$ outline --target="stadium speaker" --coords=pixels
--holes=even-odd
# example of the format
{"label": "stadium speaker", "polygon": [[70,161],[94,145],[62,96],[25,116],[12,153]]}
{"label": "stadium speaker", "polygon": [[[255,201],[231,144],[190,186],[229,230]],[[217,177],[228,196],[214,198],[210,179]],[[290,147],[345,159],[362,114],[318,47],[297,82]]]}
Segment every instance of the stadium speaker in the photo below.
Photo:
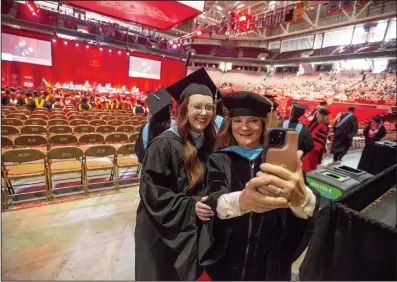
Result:
{"label": "stadium speaker", "polygon": [[191,52],[189,50],[186,61],[185,62],[185,66],[188,66],[190,61],[191,56]]}

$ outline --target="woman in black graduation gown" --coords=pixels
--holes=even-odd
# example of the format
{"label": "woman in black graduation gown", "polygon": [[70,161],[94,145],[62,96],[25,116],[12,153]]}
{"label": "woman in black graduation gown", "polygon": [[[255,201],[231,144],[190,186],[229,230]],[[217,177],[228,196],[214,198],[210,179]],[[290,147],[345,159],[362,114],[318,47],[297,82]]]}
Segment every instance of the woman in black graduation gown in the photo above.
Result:
{"label": "woman in black graduation gown", "polygon": [[276,103],[251,92],[237,92],[224,96],[223,103],[229,111],[229,121],[221,137],[221,147],[225,148],[210,155],[207,167],[206,186],[203,191],[208,197],[206,204],[210,205],[216,215],[203,222],[199,239],[199,261],[212,280],[291,280],[291,264],[301,254],[297,253],[309,221],[307,220],[313,213],[316,201],[314,194],[304,184],[300,161],[302,152],[297,153],[298,171],[293,173],[281,167],[262,163],[262,157],[266,115]]}
{"label": "woman in black graduation gown", "polygon": [[365,138],[365,145],[372,144],[376,142],[381,140],[387,133],[385,128],[382,124],[382,121],[380,117],[374,116],[371,120],[370,124],[363,130],[363,134]]}
{"label": "woman in black graduation gown", "polygon": [[142,126],[138,137],[135,146],[135,152],[137,156],[140,163],[144,162],[143,161],[146,150],[150,142],[166,130],[170,128],[175,122],[171,117],[170,108],[172,105],[172,99],[169,93],[162,87],[151,95],[145,101],[148,105],[151,117],[149,121]]}
{"label": "woman in black graduation gown", "polygon": [[197,258],[197,236],[199,220],[195,214],[195,204],[206,201],[200,195],[204,182],[205,163],[215,144],[216,133],[215,132],[213,94],[207,86],[211,80],[203,68],[191,74],[175,84],[166,89],[179,103],[177,120],[175,125],[152,141],[145,154],[142,167],[139,191],[141,201],[138,208],[135,235],[135,280],[196,280],[201,273]]}

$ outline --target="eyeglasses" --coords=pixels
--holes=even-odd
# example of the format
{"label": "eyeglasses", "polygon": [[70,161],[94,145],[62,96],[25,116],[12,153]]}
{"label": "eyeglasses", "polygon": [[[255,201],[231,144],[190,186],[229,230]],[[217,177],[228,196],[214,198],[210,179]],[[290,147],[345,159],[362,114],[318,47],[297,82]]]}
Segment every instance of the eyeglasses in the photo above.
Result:
{"label": "eyeglasses", "polygon": [[193,107],[194,112],[199,112],[201,113],[204,108],[206,112],[210,113],[214,112],[214,105],[212,104],[208,104],[204,105],[200,104],[191,104],[193,105],[189,105],[192,109]]}

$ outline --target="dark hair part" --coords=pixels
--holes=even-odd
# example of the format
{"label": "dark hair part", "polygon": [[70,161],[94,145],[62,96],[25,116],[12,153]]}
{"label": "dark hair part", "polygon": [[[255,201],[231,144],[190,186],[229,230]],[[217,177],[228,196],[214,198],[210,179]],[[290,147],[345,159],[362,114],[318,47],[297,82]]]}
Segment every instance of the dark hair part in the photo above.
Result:
{"label": "dark hair part", "polygon": [[[178,108],[177,113],[177,117],[176,126],[178,130],[179,134],[182,139],[184,147],[184,164],[185,168],[188,178],[188,186],[189,194],[194,194],[200,189],[201,189],[204,183],[205,165],[200,157],[196,148],[193,143],[192,137],[189,132],[189,122],[187,117],[189,97],[182,102]],[[211,153],[214,149],[216,141],[215,122],[215,112],[213,118],[210,123],[204,130],[204,143],[202,148],[206,155],[207,154]]]}
{"label": "dark hair part", "polygon": [[320,101],[320,106],[327,106],[327,102],[326,101],[322,101],[321,103]]}
{"label": "dark hair part", "polygon": [[[219,149],[222,149],[233,146],[238,146],[238,144],[233,135],[232,128],[232,123],[233,117],[230,117],[226,119],[226,124],[224,128],[219,134],[217,140],[217,146],[219,146]],[[261,120],[262,124],[262,133],[260,141],[260,144],[264,144],[266,131],[266,122],[265,118],[257,117]]]}
{"label": "dark hair part", "polygon": [[353,107],[349,107],[348,110],[350,112],[354,112],[355,110],[355,108]]}
{"label": "dark hair part", "polygon": [[171,119],[169,107],[166,107],[151,117],[149,124],[148,143],[166,130],[170,128],[171,123]]}

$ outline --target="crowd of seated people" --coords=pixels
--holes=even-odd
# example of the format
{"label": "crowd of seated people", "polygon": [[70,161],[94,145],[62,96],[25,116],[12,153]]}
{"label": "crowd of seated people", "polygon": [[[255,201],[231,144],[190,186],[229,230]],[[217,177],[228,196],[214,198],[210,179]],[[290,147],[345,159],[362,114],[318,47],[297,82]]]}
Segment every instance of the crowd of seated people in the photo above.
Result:
{"label": "crowd of seated people", "polygon": [[69,106],[75,106],[78,110],[83,111],[93,109],[120,110],[133,111],[138,107],[143,108],[145,113],[147,113],[147,109],[145,104],[142,100],[138,99],[133,95],[109,94],[105,93],[72,91],[65,89],[53,89],[49,88],[45,90],[39,89],[28,89],[2,88],[2,98],[1,100],[2,106],[6,106],[14,104],[25,107],[32,111],[38,108],[45,108],[49,110],[56,109],[64,109]]}
{"label": "crowd of seated people", "polygon": [[[233,80],[226,74],[220,89],[226,92],[238,89],[242,90],[247,88],[253,86],[253,91],[261,95],[266,95],[296,99],[313,100],[318,100],[331,99],[335,102],[370,104],[395,105],[396,97],[396,73],[368,74],[357,73],[346,73],[330,74],[324,73],[298,76],[274,76],[259,84],[251,83],[243,83],[247,81],[252,82],[248,74],[240,74],[240,80],[233,76]],[[257,78],[257,75],[250,75],[253,76]]]}

